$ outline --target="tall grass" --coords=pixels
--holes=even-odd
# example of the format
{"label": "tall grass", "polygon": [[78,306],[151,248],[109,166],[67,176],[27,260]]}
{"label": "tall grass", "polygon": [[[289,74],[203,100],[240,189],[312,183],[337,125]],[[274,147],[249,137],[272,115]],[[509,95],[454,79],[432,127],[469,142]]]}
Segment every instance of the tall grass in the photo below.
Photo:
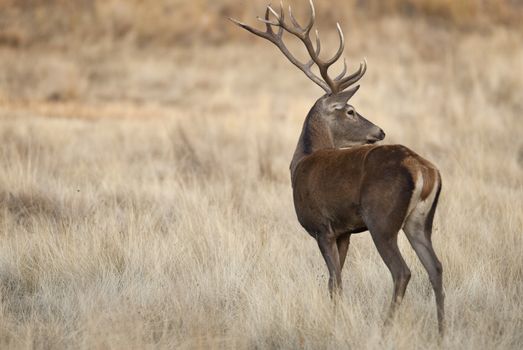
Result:
{"label": "tall grass", "polygon": [[[488,32],[460,32],[397,17],[357,25],[347,22],[348,54],[352,69],[357,59],[366,56],[370,67],[353,101],[358,111],[387,131],[387,143],[403,143],[439,166],[443,177],[443,190],[435,220],[434,245],[444,267],[448,331],[442,342],[438,339],[433,295],[426,274],[402,233],[399,245],[413,274],[406,297],[391,328],[383,328],[384,316],[393,290],[390,275],[366,232],[354,236],[343,276],[345,290],[339,302],[333,306],[327,293],[327,270],[314,240],[301,229],[294,214],[288,167],[304,117],[320,91],[266,43],[230,42],[223,46],[199,45],[170,49],[155,45],[144,51],[130,42],[117,47],[87,43],[74,50],[52,45],[2,48],[0,78],[0,348],[74,349],[222,348],[489,349],[520,349],[523,345],[523,231],[523,122],[523,76],[523,51],[518,30],[495,26]],[[17,2],[17,6],[34,6],[34,14],[42,2]],[[122,2],[119,6],[139,6],[140,2]],[[85,2],[83,6],[106,6],[99,2]]]}

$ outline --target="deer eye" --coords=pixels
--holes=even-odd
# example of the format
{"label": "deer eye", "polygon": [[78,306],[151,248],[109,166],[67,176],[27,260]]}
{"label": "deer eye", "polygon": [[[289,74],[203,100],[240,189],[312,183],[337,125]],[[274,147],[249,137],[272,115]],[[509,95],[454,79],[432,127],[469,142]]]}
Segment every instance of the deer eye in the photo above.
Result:
{"label": "deer eye", "polygon": [[348,116],[353,117],[354,117],[355,113],[353,109],[348,109],[350,110],[346,110],[348,111],[346,112]]}

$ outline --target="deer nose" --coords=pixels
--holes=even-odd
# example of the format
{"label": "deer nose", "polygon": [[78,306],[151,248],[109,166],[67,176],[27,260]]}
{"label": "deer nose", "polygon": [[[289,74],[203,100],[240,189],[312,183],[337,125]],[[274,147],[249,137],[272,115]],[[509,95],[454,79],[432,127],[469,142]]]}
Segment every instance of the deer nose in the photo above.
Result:
{"label": "deer nose", "polygon": [[378,132],[371,135],[367,136],[367,142],[372,144],[375,143],[384,139],[385,135],[384,131],[380,128],[377,129],[379,130]]}

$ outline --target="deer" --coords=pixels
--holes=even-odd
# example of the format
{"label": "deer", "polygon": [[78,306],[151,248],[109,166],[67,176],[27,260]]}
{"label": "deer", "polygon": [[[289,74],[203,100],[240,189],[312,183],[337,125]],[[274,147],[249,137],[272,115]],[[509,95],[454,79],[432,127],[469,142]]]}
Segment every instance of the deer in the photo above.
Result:
{"label": "deer", "polygon": [[[344,50],[344,36],[339,23],[335,23],[340,44],[335,54],[327,60],[320,58],[321,44],[319,33],[315,31],[315,45],[310,36],[316,17],[313,1],[309,0],[310,16],[306,25],[302,26],[296,19],[290,6],[288,11],[291,24],[286,20],[282,2],[278,12],[268,4],[263,18],[256,18],[266,25],[263,31],[232,18],[228,18],[241,28],[276,45],[287,59],[325,92],[314,104],[305,118],[301,132],[290,166],[290,171],[295,211],[300,225],[316,240],[329,272],[328,288],[331,296],[340,295],[342,284],[341,273],[347,257],[352,234],[369,231],[376,249],[392,275],[393,285],[393,296],[386,318],[386,324],[391,320],[404,297],[411,273],[398,247],[398,234],[402,228],[409,242],[428,274],[435,296],[439,334],[444,333],[444,295],[442,277],[442,265],[434,250],[432,242],[432,230],[434,217],[442,185],[441,175],[437,167],[405,146],[378,144],[385,136],[384,131],[361,115],[349,101],[361,86],[355,84],[366,74],[367,62],[364,58],[355,73],[347,74],[347,64],[344,58],[342,72],[333,79],[328,73],[329,68],[340,59]],[[292,54],[283,41],[284,32],[293,35],[303,44],[310,58],[306,63],[301,62]],[[312,70],[315,65],[320,76]]]}

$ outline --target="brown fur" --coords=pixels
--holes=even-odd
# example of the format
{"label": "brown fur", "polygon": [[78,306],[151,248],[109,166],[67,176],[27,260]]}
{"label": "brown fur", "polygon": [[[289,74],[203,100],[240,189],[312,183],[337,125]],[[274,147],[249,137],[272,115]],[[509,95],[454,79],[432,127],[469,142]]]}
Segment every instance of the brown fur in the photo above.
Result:
{"label": "brown fur", "polygon": [[[389,224],[392,219],[399,230],[404,220],[414,186],[417,179],[417,175],[420,171],[424,179],[421,198],[425,200],[436,183],[437,169],[428,162],[406,147],[399,145],[380,146],[376,145],[365,145],[342,150],[334,149],[325,149],[319,150],[301,159],[292,175],[292,180],[295,206],[299,221],[313,237],[331,224],[336,235],[358,231],[368,227],[362,218],[366,208],[362,208],[362,200],[390,203],[400,202],[404,204],[390,209],[391,213],[387,218]],[[381,192],[371,190],[379,183],[385,183]],[[394,196],[401,196],[401,201]],[[362,193],[367,197],[362,199]]]}

